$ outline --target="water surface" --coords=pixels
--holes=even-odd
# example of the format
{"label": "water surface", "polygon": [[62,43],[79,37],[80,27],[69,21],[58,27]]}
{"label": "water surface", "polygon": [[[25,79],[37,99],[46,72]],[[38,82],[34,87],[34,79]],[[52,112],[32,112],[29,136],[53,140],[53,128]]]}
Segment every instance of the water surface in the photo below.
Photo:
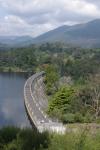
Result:
{"label": "water surface", "polygon": [[21,127],[28,127],[30,126],[29,121],[26,114],[24,104],[23,90],[25,82],[27,78],[27,75],[24,73],[0,73],[0,127],[9,125],[13,125]]}

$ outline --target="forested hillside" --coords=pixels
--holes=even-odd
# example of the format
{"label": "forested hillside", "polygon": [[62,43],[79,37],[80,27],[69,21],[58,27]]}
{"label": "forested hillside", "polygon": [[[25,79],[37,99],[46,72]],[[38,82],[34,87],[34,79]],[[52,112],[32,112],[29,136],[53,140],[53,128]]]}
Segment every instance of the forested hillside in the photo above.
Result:
{"label": "forested hillside", "polygon": [[[0,72],[30,72],[34,73],[38,71],[45,70],[46,74],[44,81],[46,88],[46,93],[48,97],[49,101],[49,105],[46,111],[52,118],[62,121],[65,124],[70,124],[76,126],[72,123],[91,123],[91,127],[93,123],[97,124],[93,127],[91,132],[89,127],[85,128],[85,124],[81,129],[75,130],[74,126],[75,133],[72,131],[71,126],[68,128],[68,132],[63,135],[60,135],[44,133],[40,134],[30,129],[21,129],[13,127],[9,127],[0,129],[0,150],[35,150],[33,149],[40,150],[58,150],[58,146],[60,149],[77,150],[99,150],[100,146],[100,135],[99,130],[94,129],[100,121],[100,49],[89,49],[75,48],[59,43],[51,44],[48,43],[40,45],[33,45],[29,47],[25,48],[16,48],[4,51],[5,50],[0,50]],[[76,124],[77,128],[80,125]]]}
{"label": "forested hillside", "polygon": [[22,71],[35,73],[35,72],[43,70],[46,72],[45,85],[46,83],[46,92],[49,97],[49,106],[47,112],[49,115],[62,121],[65,123],[84,122],[100,122],[100,49],[87,49],[75,48],[59,43],[51,44],[47,43],[38,46],[34,45],[30,47],[26,48],[12,49],[8,51],[0,51],[0,71],[18,71],[22,72]]}
{"label": "forested hillside", "polygon": [[44,65],[52,64],[57,68],[58,72],[62,75],[70,75],[75,79],[80,79],[78,78],[82,77],[86,78],[89,74],[94,74],[99,73],[100,55],[100,49],[87,49],[75,48],[68,46],[66,46],[60,43],[52,44],[46,43],[48,44],[43,44],[39,46],[34,45],[27,48],[22,48],[14,49],[14,48],[8,51],[0,51],[0,70],[5,71],[7,69],[11,70],[13,68],[18,68],[23,70],[24,71],[34,71],[38,68],[40,68]]}

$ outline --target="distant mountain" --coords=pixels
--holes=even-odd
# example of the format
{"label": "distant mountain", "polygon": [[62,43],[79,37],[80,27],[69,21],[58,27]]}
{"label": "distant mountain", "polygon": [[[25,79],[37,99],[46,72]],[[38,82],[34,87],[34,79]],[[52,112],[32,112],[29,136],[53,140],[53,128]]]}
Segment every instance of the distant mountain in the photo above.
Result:
{"label": "distant mountain", "polygon": [[20,36],[22,37],[14,36],[0,36],[0,43],[15,47],[28,46],[32,44],[39,44],[49,42],[49,43],[60,42],[60,43],[63,42],[63,43],[75,46],[79,46],[87,48],[100,48],[100,19],[98,19],[87,23],[74,25],[73,26],[69,26],[65,25],[50,31],[43,34],[35,38],[33,38],[29,36]]}
{"label": "distant mountain", "polygon": [[39,42],[53,42],[61,40],[61,37],[65,34],[66,30],[70,28],[70,26],[67,26],[65,25],[60,27],[45,33],[35,38],[34,37],[34,42],[38,43]]}
{"label": "distant mountain", "polygon": [[15,47],[26,46],[30,44],[32,44],[33,40],[33,38],[29,36],[0,36],[0,43],[3,45],[7,45],[11,47]]}
{"label": "distant mountain", "polygon": [[74,25],[72,26],[62,26],[53,30],[43,34],[37,37],[33,40],[34,43],[38,43],[51,42],[60,42],[58,41],[62,42],[79,46],[86,47],[100,47],[100,19],[98,19],[87,23]]}
{"label": "distant mountain", "polygon": [[0,51],[9,50],[10,48],[8,45],[0,43]]}

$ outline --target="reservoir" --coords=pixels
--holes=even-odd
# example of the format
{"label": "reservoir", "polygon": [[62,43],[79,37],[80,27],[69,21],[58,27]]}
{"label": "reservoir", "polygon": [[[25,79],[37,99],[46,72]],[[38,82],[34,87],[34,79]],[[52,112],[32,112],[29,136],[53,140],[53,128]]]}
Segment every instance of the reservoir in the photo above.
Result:
{"label": "reservoir", "polygon": [[30,124],[25,110],[24,103],[24,98],[23,94],[24,86],[25,82],[28,77],[29,76],[25,73],[0,73],[0,127],[5,126],[13,125],[16,126],[23,128],[24,127],[30,127]]}

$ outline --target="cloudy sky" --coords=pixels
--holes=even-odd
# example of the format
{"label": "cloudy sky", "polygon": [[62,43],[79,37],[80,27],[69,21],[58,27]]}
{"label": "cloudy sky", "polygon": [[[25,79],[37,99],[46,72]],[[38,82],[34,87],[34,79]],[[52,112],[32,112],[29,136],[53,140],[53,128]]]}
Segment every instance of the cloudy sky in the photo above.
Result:
{"label": "cloudy sky", "polygon": [[100,0],[0,0],[0,35],[27,35],[36,36],[52,29],[58,27],[62,25],[71,25],[79,23],[83,23],[94,19],[100,18]]}

